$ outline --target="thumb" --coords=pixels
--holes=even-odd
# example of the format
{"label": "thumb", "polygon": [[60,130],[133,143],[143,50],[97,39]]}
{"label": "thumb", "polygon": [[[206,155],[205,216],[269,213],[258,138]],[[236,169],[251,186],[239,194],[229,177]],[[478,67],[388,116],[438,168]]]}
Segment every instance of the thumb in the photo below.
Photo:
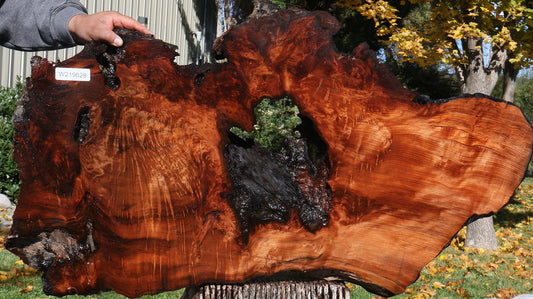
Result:
{"label": "thumb", "polygon": [[110,44],[116,47],[119,47],[123,45],[123,41],[119,36],[115,34],[115,36],[112,42],[110,42]]}
{"label": "thumb", "polygon": [[109,35],[109,39],[107,40],[106,41],[113,46],[118,47],[119,47],[123,45],[123,41],[122,38],[113,32],[112,31],[112,35]]}
{"label": "thumb", "polygon": [[123,44],[123,39],[111,30],[107,29],[106,31],[102,33],[102,34],[99,39],[98,37],[96,40],[101,40],[106,42],[113,46],[118,47],[122,46]]}

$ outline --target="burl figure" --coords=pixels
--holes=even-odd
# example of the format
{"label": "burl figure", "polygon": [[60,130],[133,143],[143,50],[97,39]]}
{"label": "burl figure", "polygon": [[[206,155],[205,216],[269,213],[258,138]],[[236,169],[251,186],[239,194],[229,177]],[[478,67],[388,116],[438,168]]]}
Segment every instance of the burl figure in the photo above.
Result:
{"label": "burl figure", "polygon": [[[174,65],[176,53],[159,40],[133,32],[120,32],[126,44],[120,49],[94,42],[68,61],[52,63],[38,57],[32,61],[33,71],[15,116],[15,158],[20,168],[22,186],[11,232],[5,246],[31,266],[43,271],[44,290],[48,295],[87,294],[110,289],[130,297],[134,297],[208,283],[241,283],[253,278],[289,273],[295,277],[334,277],[360,284],[377,294],[390,295],[402,292],[472,216],[492,213],[504,206],[522,179],[531,154],[532,128],[517,106],[478,95],[433,102],[403,88],[386,67],[376,62],[374,55],[364,44],[350,54],[338,53],[331,39],[340,24],[327,13],[276,9],[264,4],[244,23],[231,29],[215,42],[216,54],[226,62],[195,66]],[[253,107],[264,97],[276,99],[287,96],[298,106],[303,120],[300,139],[287,139],[279,153],[236,139],[229,131],[233,125],[250,131],[254,122]],[[55,71],[57,67],[90,69],[90,81],[56,81]]]}

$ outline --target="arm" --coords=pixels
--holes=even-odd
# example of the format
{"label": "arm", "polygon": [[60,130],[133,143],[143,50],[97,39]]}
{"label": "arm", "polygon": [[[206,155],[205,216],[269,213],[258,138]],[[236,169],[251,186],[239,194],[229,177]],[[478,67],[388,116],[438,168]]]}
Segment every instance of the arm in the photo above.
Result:
{"label": "arm", "polygon": [[107,11],[89,15],[82,14],[76,15],[70,20],[68,28],[76,41],[83,43],[93,41],[104,41],[114,46],[118,47],[122,45],[123,41],[118,35],[113,32],[113,28],[125,28],[139,31],[146,34],[152,34],[148,29],[130,17],[125,16],[117,12],[111,11]]}
{"label": "arm", "polygon": [[122,46],[122,40],[113,32],[113,28],[120,27],[140,31],[147,34],[152,34],[149,30],[131,18],[116,12],[103,12],[89,15],[79,1],[73,0],[42,0],[38,1],[30,0],[0,0],[0,45],[20,50],[42,50],[66,47],[91,41],[105,41],[115,46]]}
{"label": "arm", "polygon": [[42,0],[38,1],[30,0],[4,0],[0,7],[0,45],[19,50],[40,50],[58,48],[72,46],[76,44],[68,29],[69,20],[75,15],[86,14],[86,11],[79,1],[71,0]]}

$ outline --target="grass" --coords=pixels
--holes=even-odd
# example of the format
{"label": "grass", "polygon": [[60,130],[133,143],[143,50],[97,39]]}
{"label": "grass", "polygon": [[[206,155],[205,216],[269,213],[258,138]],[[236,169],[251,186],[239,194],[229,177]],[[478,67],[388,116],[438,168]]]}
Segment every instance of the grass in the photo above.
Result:
{"label": "grass", "polygon": [[[510,298],[520,294],[533,293],[533,228],[531,224],[533,217],[533,178],[527,178],[522,183],[507,206],[502,209],[494,217],[496,233],[498,240],[498,250],[491,252],[487,252],[464,247],[465,229],[461,230],[457,237],[452,240],[451,245],[423,269],[418,280],[403,293],[393,297],[394,299],[407,298]],[[352,288],[352,298],[379,298],[358,286],[348,286]]]}
{"label": "grass", "polygon": [[[491,252],[485,252],[464,247],[465,230],[462,230],[446,249],[423,269],[418,280],[403,293],[393,297],[394,299],[407,298],[510,298],[519,294],[533,293],[533,228],[531,224],[533,216],[533,179],[527,178],[518,189],[508,205],[495,215],[494,221],[499,244],[498,250]],[[7,251],[1,246],[0,251],[0,298],[50,298],[42,292],[42,285],[39,273],[23,264],[18,258]],[[351,284],[347,284],[351,290],[352,298],[362,299],[381,298],[371,293],[367,292],[361,287]],[[76,298],[126,298],[113,292],[108,292],[90,296],[68,296],[62,297],[67,299]],[[181,291],[168,292],[152,296],[144,296],[143,299],[154,298],[178,298],[182,295]],[[3,239],[3,235],[0,239],[0,246]]]}

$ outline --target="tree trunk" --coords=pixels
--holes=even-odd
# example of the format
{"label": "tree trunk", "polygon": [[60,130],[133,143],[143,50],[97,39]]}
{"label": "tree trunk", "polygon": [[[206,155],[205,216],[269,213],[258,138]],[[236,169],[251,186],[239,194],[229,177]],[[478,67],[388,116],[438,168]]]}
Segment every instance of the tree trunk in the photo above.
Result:
{"label": "tree trunk", "polygon": [[468,62],[464,69],[465,71],[463,75],[464,81],[463,81],[461,90],[463,94],[472,94],[479,93],[487,95],[490,95],[496,84],[499,76],[503,68],[504,61],[506,60],[506,52],[496,50],[487,66],[485,66],[483,48],[483,39],[478,39],[468,38],[463,41],[463,46]]}
{"label": "tree trunk", "polygon": [[498,246],[494,228],[493,219],[492,215],[486,217],[482,217],[468,224],[465,242],[466,247],[476,248],[480,248],[486,250],[496,250]]}
{"label": "tree trunk", "polygon": [[509,62],[508,58],[505,63],[504,73],[503,90],[503,97],[502,99],[508,102],[512,102],[514,101],[514,97],[516,86],[516,81],[518,74],[518,70],[513,64]]}
{"label": "tree trunk", "polygon": [[[481,248],[485,250],[496,250],[498,246],[492,216],[485,216],[487,217],[482,217],[470,223],[467,227],[467,233],[465,242],[465,246],[473,248]],[[509,59],[505,59],[505,63],[504,72],[503,97],[502,99],[508,102],[513,102],[517,76],[518,72],[514,65],[509,62]]]}
{"label": "tree trunk", "polygon": [[497,249],[497,240],[493,223],[493,216],[487,216],[483,217],[480,217],[475,220],[471,222],[467,225],[467,232],[465,242],[465,246],[468,247],[481,249],[488,250],[493,250]]}
{"label": "tree trunk", "polygon": [[[465,69],[464,80],[461,91],[465,94],[472,94],[481,93],[486,95],[490,95],[496,84],[500,73],[503,68],[504,61],[507,61],[507,57],[506,52],[496,50],[486,68],[484,61],[483,44],[483,39],[475,39],[469,38],[463,44],[469,63]],[[487,250],[492,250],[497,249],[497,241],[494,229],[492,216],[486,216],[472,222],[467,227],[467,235],[465,243],[468,247],[477,248],[481,248]]]}
{"label": "tree trunk", "polygon": [[[215,50],[224,63],[181,66],[173,64],[176,53],[161,41],[139,33],[120,31],[125,44],[120,48],[92,42],[77,56],[55,64],[36,57],[32,64],[32,76],[14,117],[15,131],[14,158],[19,164],[22,186],[6,247],[43,273],[43,288],[48,295],[87,294],[110,289],[130,297],[210,284],[241,284],[255,279],[304,281],[335,278],[360,284],[372,292],[385,296],[403,292],[418,277],[420,270],[440,252],[471,216],[493,213],[505,205],[522,179],[531,150],[533,130],[518,107],[478,95],[435,102],[406,90],[364,44],[349,54],[339,53],[331,39],[340,26],[327,12],[271,9],[263,3],[249,19],[217,39]],[[238,138],[229,131],[234,125],[250,131],[254,123],[253,107],[264,97],[278,99],[287,96],[291,97],[301,113],[303,123],[298,129],[303,138],[287,138],[278,153]],[[59,80],[65,77],[90,81]]]}
{"label": "tree trunk", "polygon": [[[486,250],[496,250],[498,246],[492,216],[485,216],[487,217],[482,217],[470,223],[467,227],[467,233],[465,242],[465,246],[473,248],[480,248]],[[518,72],[514,66],[507,58],[505,61],[504,73],[503,100],[509,102],[513,102],[517,76]],[[490,81],[490,86],[492,85],[492,81]]]}

